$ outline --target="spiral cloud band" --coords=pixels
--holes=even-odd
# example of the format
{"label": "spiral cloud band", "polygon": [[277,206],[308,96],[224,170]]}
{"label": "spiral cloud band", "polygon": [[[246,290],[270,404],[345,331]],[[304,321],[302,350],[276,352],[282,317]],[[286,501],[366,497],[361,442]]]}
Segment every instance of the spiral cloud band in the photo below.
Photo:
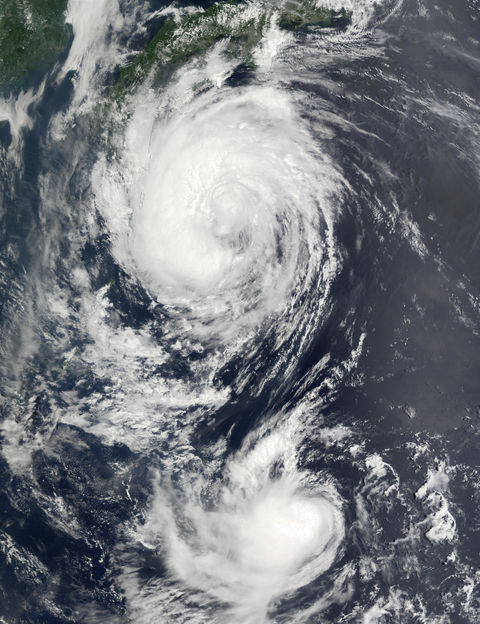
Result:
{"label": "spiral cloud band", "polygon": [[289,314],[299,305],[302,293],[312,287],[320,293],[319,304],[325,298],[333,262],[331,243],[332,183],[335,173],[330,163],[320,155],[298,117],[288,96],[272,88],[253,87],[240,94],[226,91],[214,97],[209,92],[166,120],[156,120],[157,110],[154,102],[136,109],[126,132],[126,155],[113,171],[102,161],[98,165],[93,179],[98,207],[110,226],[116,256],[130,274],[136,276],[156,301],[169,307],[187,311],[194,330],[201,335],[208,324],[208,334],[227,340],[259,325],[268,315]]}

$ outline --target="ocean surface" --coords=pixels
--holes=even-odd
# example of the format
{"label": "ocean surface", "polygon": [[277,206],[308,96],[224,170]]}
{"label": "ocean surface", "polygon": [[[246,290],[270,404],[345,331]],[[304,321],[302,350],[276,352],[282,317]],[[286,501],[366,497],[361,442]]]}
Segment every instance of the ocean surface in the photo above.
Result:
{"label": "ocean surface", "polygon": [[[1,238],[0,247],[0,435],[0,623],[5,624],[477,624],[480,620],[480,9],[479,0],[346,0],[352,23],[342,28],[305,27],[295,32],[282,31],[273,20],[254,47],[250,64],[226,52],[227,38],[131,89],[121,107],[111,103],[119,68],[141,51],[171,13],[177,19],[211,5],[113,0],[70,0],[66,16],[74,33],[67,51],[41,84],[0,102],[0,117],[10,122],[0,129]],[[275,6],[249,0],[252,19]]]}

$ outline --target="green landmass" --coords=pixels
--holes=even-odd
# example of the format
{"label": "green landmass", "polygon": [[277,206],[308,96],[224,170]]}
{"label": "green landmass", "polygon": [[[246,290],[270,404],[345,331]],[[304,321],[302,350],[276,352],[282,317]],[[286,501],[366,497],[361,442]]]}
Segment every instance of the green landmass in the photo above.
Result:
{"label": "green landmass", "polygon": [[[236,0],[220,0],[204,11],[185,15],[177,21],[172,18],[167,19],[143,51],[139,52],[131,62],[119,69],[118,77],[111,92],[116,99],[129,92],[134,85],[140,83],[150,74],[159,79],[193,56],[204,52],[219,40],[226,40],[226,53],[233,55],[241,62],[253,65],[252,51],[261,40],[265,28],[275,18],[280,28],[295,31],[307,26],[330,28],[345,25],[351,20],[351,14],[340,7],[338,12],[316,5],[315,0],[286,0],[283,5],[273,7],[267,2],[262,8],[248,1]],[[64,14],[67,0],[0,0],[0,95],[7,95],[34,84],[55,62],[68,44],[71,34],[70,26],[66,24]]]}
{"label": "green landmass", "polygon": [[66,0],[0,0],[0,95],[6,95],[28,87],[35,83],[44,73],[50,69],[67,46],[71,36],[71,28],[65,21]]}
{"label": "green landmass", "polygon": [[284,5],[280,13],[279,26],[283,29],[292,31],[296,31],[306,26],[313,25],[325,28],[339,27],[347,25],[351,19],[351,13],[342,8],[338,11],[322,7],[317,7],[315,0],[288,0]]}
{"label": "green landmass", "polygon": [[180,64],[197,54],[204,52],[219,40],[227,40],[226,53],[233,55],[241,62],[253,65],[252,54],[254,48],[261,41],[265,28],[273,19],[277,20],[279,27],[286,30],[295,31],[308,25],[330,28],[348,24],[352,14],[341,8],[338,12],[322,7],[318,8],[313,0],[288,0],[279,11],[266,4],[262,9],[247,1],[233,0],[218,1],[205,11],[184,15],[178,23],[172,18],[167,19],[145,49],[136,56],[132,62],[121,68],[113,90],[114,96],[121,96],[130,90],[133,85],[140,83],[151,73],[158,78],[173,70]]}
{"label": "green landmass", "polygon": [[245,61],[249,51],[260,41],[266,16],[260,14],[256,17],[247,11],[247,5],[236,0],[228,0],[216,3],[204,11],[184,16],[178,24],[173,18],[167,19],[145,49],[137,55],[133,61],[120,69],[119,78],[115,86],[116,94],[119,95],[133,84],[141,82],[153,70],[157,78],[173,70],[180,64],[197,54],[204,52],[220,39],[228,39],[228,52],[242,53]]}

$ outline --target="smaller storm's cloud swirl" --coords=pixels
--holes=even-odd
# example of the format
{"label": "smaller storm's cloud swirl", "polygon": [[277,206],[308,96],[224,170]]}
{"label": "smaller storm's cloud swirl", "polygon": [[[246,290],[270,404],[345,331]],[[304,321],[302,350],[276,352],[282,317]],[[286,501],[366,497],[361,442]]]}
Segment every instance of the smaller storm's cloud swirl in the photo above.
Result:
{"label": "smaller storm's cloud swirl", "polygon": [[238,453],[228,461],[223,472],[225,477],[218,483],[197,476],[182,485],[182,492],[178,493],[178,486],[161,484],[157,489],[147,523],[138,531],[141,541],[158,552],[166,562],[172,576],[191,589],[204,592],[212,599],[225,605],[225,621],[258,624],[266,619],[267,610],[274,600],[310,583],[332,566],[344,537],[344,523],[340,499],[334,487],[297,468],[294,445],[288,435],[279,432],[268,435],[249,449]]}

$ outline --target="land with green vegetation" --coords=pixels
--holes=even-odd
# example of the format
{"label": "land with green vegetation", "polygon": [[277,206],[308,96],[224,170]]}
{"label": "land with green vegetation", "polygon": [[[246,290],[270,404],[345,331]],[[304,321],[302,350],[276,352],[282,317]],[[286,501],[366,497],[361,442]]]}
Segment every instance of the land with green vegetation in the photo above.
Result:
{"label": "land with green vegetation", "polygon": [[[260,42],[266,27],[275,19],[281,29],[297,31],[307,26],[330,28],[345,26],[350,20],[352,14],[340,8],[338,12],[316,5],[315,0],[286,0],[281,6],[272,7],[270,3],[254,3],[247,0],[220,0],[204,11],[185,15],[179,19],[168,18],[162,25],[146,47],[135,56],[132,61],[119,69],[118,78],[110,91],[116,100],[120,98],[150,75],[157,79],[163,77],[188,59],[207,50],[217,41],[225,40],[225,54],[234,55],[241,62],[253,65],[252,49]],[[70,26],[65,23],[66,0],[0,0],[0,95],[7,95],[29,87],[41,78],[44,73],[49,70],[67,46],[71,35]]]}
{"label": "land with green vegetation", "polygon": [[241,62],[253,65],[252,51],[261,40],[267,26],[275,19],[281,29],[297,31],[306,26],[316,26],[326,28],[340,27],[349,23],[352,14],[341,8],[338,12],[322,7],[317,7],[314,0],[287,0],[280,9],[274,9],[268,4],[263,5],[247,1],[233,0],[218,1],[205,11],[185,15],[177,21],[172,18],[166,20],[144,50],[135,57],[133,61],[120,69],[118,78],[113,89],[114,96],[121,96],[130,91],[134,85],[142,82],[149,75],[157,79],[162,77],[190,58],[205,51],[218,41],[226,40],[225,54],[233,55]]}
{"label": "land with green vegetation", "polygon": [[280,13],[279,24],[280,28],[287,30],[296,31],[306,26],[313,25],[325,28],[342,27],[347,25],[351,19],[351,13],[342,8],[338,11],[322,7],[317,7],[315,0],[288,0],[283,6]]}
{"label": "land with green vegetation", "polygon": [[228,0],[214,4],[204,11],[183,16],[178,22],[169,17],[143,51],[139,53],[131,63],[121,68],[115,91],[120,94],[134,84],[141,82],[153,71],[154,77],[159,78],[193,56],[207,50],[216,42],[223,39],[227,41],[226,54],[239,54],[240,59],[247,60],[251,51],[261,38],[266,18],[265,14],[257,10],[252,11],[250,5],[232,0]]}
{"label": "land with green vegetation", "polygon": [[71,28],[65,21],[66,0],[0,0],[0,95],[5,96],[29,87],[41,78],[44,73],[50,69],[67,46],[71,36]]}

